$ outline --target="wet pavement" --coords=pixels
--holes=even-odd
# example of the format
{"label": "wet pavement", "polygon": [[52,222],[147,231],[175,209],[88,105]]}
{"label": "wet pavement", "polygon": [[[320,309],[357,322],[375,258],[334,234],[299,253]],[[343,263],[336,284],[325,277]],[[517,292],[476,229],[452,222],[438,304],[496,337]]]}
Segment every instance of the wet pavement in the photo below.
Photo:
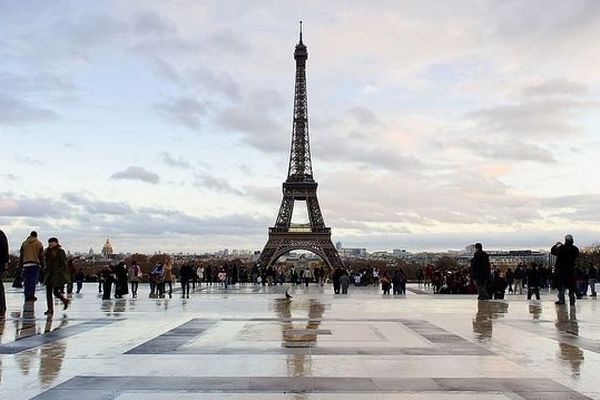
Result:
{"label": "wet pavement", "polygon": [[595,299],[579,301],[576,308],[554,305],[554,296],[543,292],[542,301],[527,301],[524,295],[508,296],[505,301],[478,302],[474,296],[430,295],[425,288],[409,285],[407,296],[383,296],[374,288],[352,288],[347,296],[333,296],[331,286],[291,287],[292,301],[284,300],[285,286],[266,288],[257,286],[203,287],[184,300],[176,291],[171,299],[149,299],[147,286],[140,286],[141,299],[100,300],[96,284],[86,284],[81,294],[72,296],[72,306],[64,313],[57,311],[51,320],[44,317],[44,301],[24,305],[21,294],[7,287],[8,312],[6,321],[0,323],[0,399],[93,399],[150,400],[175,397],[182,399],[398,399],[600,399],[600,305]]}

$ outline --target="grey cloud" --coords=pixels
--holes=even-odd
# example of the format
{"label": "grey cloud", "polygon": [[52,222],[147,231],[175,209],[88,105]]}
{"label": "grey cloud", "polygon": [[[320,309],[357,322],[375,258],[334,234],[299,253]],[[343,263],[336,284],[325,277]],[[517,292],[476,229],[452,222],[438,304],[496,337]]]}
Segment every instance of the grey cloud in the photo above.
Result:
{"label": "grey cloud", "polygon": [[360,124],[369,126],[370,125],[383,125],[382,121],[378,117],[374,111],[368,108],[364,107],[352,107],[347,110],[349,114],[357,120]]}
{"label": "grey cloud", "polygon": [[16,155],[15,158],[16,162],[21,164],[32,165],[36,165],[40,166],[45,164],[42,161],[38,160],[26,155]]}
{"label": "grey cloud", "polygon": [[468,116],[479,123],[481,129],[500,132],[509,136],[526,137],[555,137],[563,135],[568,135],[578,132],[579,128],[572,123],[573,112],[586,104],[571,100],[548,99],[515,104],[506,104],[470,112]]}
{"label": "grey cloud", "polygon": [[556,160],[551,150],[547,150],[536,144],[524,142],[515,138],[511,140],[504,139],[499,141],[489,140],[491,141],[476,141],[464,140],[442,145],[444,147],[457,147],[466,149],[470,152],[492,160],[517,161],[531,161],[545,163],[555,163]]}
{"label": "grey cloud", "polygon": [[28,101],[18,99],[0,92],[0,124],[5,125],[18,125],[38,123],[48,122],[57,119],[57,115],[55,112],[43,107],[40,107]]}
{"label": "grey cloud", "polygon": [[198,100],[192,97],[178,97],[180,98],[169,99],[155,105],[165,117],[186,127],[194,130],[198,129],[202,124],[203,120],[207,114],[207,103]]}
{"label": "grey cloud", "polygon": [[92,199],[77,193],[63,193],[63,198],[72,205],[79,206],[83,206],[86,211],[91,214],[123,215],[134,212],[133,211],[129,204],[122,202],[110,202]]}
{"label": "grey cloud", "polygon": [[200,188],[238,195],[243,195],[244,193],[240,190],[233,187],[231,185],[227,180],[204,174],[197,174],[196,177],[195,186]]}
{"label": "grey cloud", "polygon": [[123,171],[117,172],[110,176],[111,179],[119,179],[138,180],[144,182],[155,184],[159,183],[159,176],[156,174],[141,167],[135,166],[129,166]]}
{"label": "grey cloud", "polygon": [[66,203],[49,198],[39,197],[27,197],[15,195],[12,193],[0,193],[0,216],[41,218],[45,217],[52,218],[60,218],[69,216],[73,209]]}
{"label": "grey cloud", "polygon": [[587,222],[591,224],[596,224],[600,219],[600,209],[597,204],[600,200],[600,194],[581,194],[574,195],[551,197],[541,199],[541,206],[545,209],[551,211],[553,215],[574,222]]}
{"label": "grey cloud", "polygon": [[237,81],[232,76],[225,72],[216,72],[203,67],[192,70],[189,74],[192,80],[201,87],[209,91],[226,96],[228,98],[235,100],[240,98],[241,89]]}
{"label": "grey cloud", "polygon": [[589,90],[588,86],[581,83],[569,81],[562,79],[552,79],[544,82],[538,85],[528,87],[523,90],[523,94],[527,96],[538,96],[542,97],[549,96],[581,96],[587,94]]}
{"label": "grey cloud", "polygon": [[162,161],[166,164],[172,167],[180,168],[185,169],[189,169],[191,168],[191,164],[181,156],[177,158],[171,155],[169,152],[164,151],[159,154]]}

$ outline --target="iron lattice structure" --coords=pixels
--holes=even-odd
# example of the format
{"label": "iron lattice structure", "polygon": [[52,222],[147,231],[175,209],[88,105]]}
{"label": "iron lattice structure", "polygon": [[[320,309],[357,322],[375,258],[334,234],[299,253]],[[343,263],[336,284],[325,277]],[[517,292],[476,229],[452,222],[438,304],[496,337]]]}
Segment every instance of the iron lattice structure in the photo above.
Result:
{"label": "iron lattice structure", "polygon": [[[259,261],[260,266],[266,267],[274,263],[281,255],[294,250],[307,250],[321,257],[330,268],[343,267],[342,261],[331,239],[331,229],[326,227],[317,197],[317,182],[314,181],[312,167],[308,126],[308,114],[306,80],[306,61],[308,57],[307,48],[303,42],[301,29],[299,43],[295,46],[294,58],[296,62],[295,92],[292,136],[288,175],[286,180],[283,184],[283,197],[275,225],[269,229],[269,238],[261,254]],[[295,201],[306,201],[309,223],[300,225],[292,225],[292,218]]]}

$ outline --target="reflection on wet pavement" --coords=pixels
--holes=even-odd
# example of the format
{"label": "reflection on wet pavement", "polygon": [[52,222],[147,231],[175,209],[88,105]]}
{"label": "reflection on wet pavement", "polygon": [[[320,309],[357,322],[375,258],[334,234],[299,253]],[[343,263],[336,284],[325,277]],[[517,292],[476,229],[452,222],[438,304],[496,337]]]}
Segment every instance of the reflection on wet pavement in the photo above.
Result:
{"label": "reflection on wet pavement", "polygon": [[[154,399],[172,397],[207,399],[373,399],[377,398],[440,399],[600,399],[598,384],[600,366],[600,309],[593,300],[577,302],[577,309],[553,306],[554,299],[544,295],[541,301],[526,301],[524,296],[513,295],[502,301],[478,301],[472,296],[421,295],[416,284],[404,298],[382,298],[377,288],[353,289],[348,296],[333,296],[330,287],[291,287],[292,301],[284,300],[285,287],[238,286],[227,292],[219,287],[203,288],[188,299],[115,299],[103,301],[97,295],[97,285],[87,285],[66,313],[42,319],[45,304],[23,304],[21,293],[8,293],[9,318],[0,324],[0,397],[11,399]],[[140,286],[141,295],[148,288]]]}

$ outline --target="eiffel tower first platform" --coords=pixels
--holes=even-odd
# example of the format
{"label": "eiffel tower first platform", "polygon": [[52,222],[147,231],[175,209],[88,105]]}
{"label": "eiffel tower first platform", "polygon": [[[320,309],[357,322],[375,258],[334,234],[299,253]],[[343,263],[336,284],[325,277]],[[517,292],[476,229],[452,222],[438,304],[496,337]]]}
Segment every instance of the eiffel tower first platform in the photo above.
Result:
{"label": "eiffel tower first platform", "polygon": [[[331,229],[325,226],[324,220],[317,197],[317,184],[313,177],[309,139],[306,82],[306,61],[308,56],[307,49],[302,40],[302,26],[300,26],[300,34],[299,43],[295,46],[294,58],[296,62],[295,94],[292,139],[287,180],[283,184],[283,197],[275,225],[269,229],[269,237],[259,259],[259,266],[266,267],[272,264],[282,255],[293,250],[307,250],[321,257],[330,268],[343,267],[340,257],[331,240]],[[305,224],[292,224],[292,216],[295,202],[305,201],[309,223]]]}

